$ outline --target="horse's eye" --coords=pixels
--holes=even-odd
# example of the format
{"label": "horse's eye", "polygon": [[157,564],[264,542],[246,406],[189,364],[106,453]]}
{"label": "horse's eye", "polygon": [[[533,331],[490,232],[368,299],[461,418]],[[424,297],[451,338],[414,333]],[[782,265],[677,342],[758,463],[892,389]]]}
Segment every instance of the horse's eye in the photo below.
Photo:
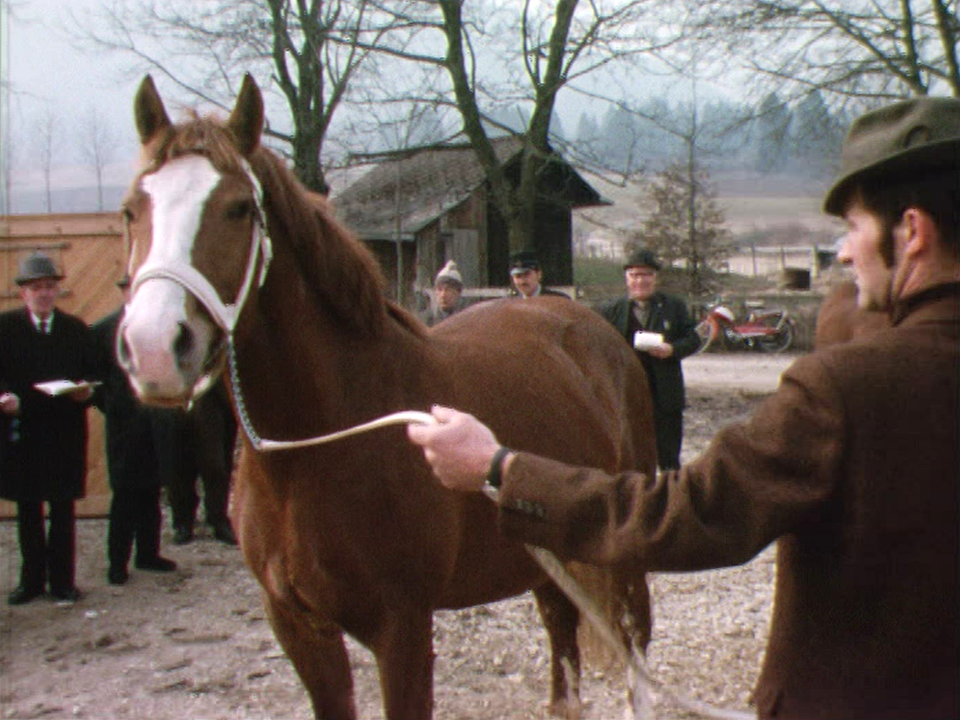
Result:
{"label": "horse's eye", "polygon": [[134,221],[135,217],[134,213],[130,206],[124,204],[120,210],[122,217],[125,222],[130,223]]}
{"label": "horse's eye", "polygon": [[252,203],[248,200],[242,200],[231,204],[227,209],[226,214],[228,219],[233,220],[242,220],[248,217],[252,211]]}

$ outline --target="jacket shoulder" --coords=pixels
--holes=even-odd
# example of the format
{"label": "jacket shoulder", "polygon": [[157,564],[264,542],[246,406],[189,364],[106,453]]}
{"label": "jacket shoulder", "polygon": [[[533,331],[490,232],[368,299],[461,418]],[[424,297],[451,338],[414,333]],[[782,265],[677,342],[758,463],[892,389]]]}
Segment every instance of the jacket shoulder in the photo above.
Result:
{"label": "jacket shoulder", "polygon": [[627,306],[629,299],[624,297],[602,301],[597,307],[597,311],[606,316],[622,312],[623,308]]}

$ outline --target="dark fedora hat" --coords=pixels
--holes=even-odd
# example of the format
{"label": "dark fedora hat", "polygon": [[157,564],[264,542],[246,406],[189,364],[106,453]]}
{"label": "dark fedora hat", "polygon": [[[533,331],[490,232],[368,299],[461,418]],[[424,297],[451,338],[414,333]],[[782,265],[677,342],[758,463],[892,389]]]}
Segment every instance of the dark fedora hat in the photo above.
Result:
{"label": "dark fedora hat", "polygon": [[540,263],[535,253],[528,251],[521,251],[512,255],[510,259],[510,275],[521,274],[530,270],[536,270],[540,269]]}
{"label": "dark fedora hat", "polygon": [[646,248],[636,248],[629,253],[623,267],[625,270],[634,267],[648,267],[658,271],[662,268],[653,251]]}
{"label": "dark fedora hat", "polygon": [[861,116],[852,125],[843,146],[839,176],[826,195],[823,208],[827,214],[841,215],[853,182],[875,176],[894,176],[909,172],[956,168],[960,168],[960,99],[943,97],[923,97],[896,103]]}
{"label": "dark fedora hat", "polygon": [[51,258],[42,252],[36,251],[23,260],[20,264],[18,274],[15,279],[16,285],[22,285],[32,281],[47,278],[51,278],[59,280],[63,278],[62,274],[58,272]]}

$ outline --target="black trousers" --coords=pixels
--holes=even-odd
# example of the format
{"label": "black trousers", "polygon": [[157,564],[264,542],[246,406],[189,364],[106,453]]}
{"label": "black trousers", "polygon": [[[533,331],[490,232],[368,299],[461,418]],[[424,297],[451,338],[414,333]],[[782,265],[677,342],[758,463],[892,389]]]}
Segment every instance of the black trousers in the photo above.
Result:
{"label": "black trousers", "polygon": [[45,533],[43,501],[21,501],[17,502],[18,533],[22,562],[20,584],[31,590],[44,590],[48,579],[51,592],[62,592],[75,587],[75,505],[73,500],[62,501],[49,501],[49,527]]}
{"label": "black trousers", "polygon": [[655,410],[655,429],[658,460],[658,465],[661,470],[676,469],[680,467],[680,460],[683,432],[683,412],[668,412]]}
{"label": "black trousers", "polygon": [[219,404],[211,392],[200,398],[189,416],[173,416],[157,426],[157,445],[161,450],[161,475],[166,485],[173,527],[193,528],[200,499],[198,484],[202,483],[205,519],[208,524],[215,526],[227,520],[227,515],[237,427],[229,404]]}
{"label": "black trousers", "polygon": [[115,489],[111,501],[107,542],[107,554],[110,567],[126,569],[136,541],[136,557],[138,562],[148,561],[159,556],[161,527],[160,487],[149,488]]}

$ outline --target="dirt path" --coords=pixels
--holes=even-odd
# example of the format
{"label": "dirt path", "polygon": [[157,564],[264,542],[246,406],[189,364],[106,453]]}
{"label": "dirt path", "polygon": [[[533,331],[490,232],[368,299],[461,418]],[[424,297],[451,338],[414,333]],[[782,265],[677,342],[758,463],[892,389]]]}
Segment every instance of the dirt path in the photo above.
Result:
{"label": "dirt path", "polygon": [[[128,585],[113,588],[105,582],[105,521],[87,520],[78,522],[78,583],[85,595],[78,604],[61,606],[43,598],[25,606],[0,608],[0,718],[154,718],[176,720],[306,719],[312,716],[306,696],[265,620],[257,585],[245,567],[239,551],[203,536],[186,547],[171,546],[165,531],[165,553],[177,560],[181,569],[169,575],[133,571]],[[649,650],[650,665],[661,680],[707,701],[749,711],[748,696],[762,652],[769,616],[774,557],[769,549],[749,565],[721,571],[651,577],[655,608],[654,640]],[[544,638],[530,594],[462,611],[436,614],[435,717],[439,719],[544,718],[548,667]],[[684,361],[690,394],[684,457],[695,455],[718,427],[745,415],[775,384],[791,357],[708,354]],[[622,676],[588,667],[582,688],[585,718],[623,718]],[[382,717],[374,660],[366,650],[349,642],[361,717]],[[14,522],[0,522],[0,592],[5,596],[16,583],[19,564]],[[659,717],[695,717],[662,700],[656,708]]]}

